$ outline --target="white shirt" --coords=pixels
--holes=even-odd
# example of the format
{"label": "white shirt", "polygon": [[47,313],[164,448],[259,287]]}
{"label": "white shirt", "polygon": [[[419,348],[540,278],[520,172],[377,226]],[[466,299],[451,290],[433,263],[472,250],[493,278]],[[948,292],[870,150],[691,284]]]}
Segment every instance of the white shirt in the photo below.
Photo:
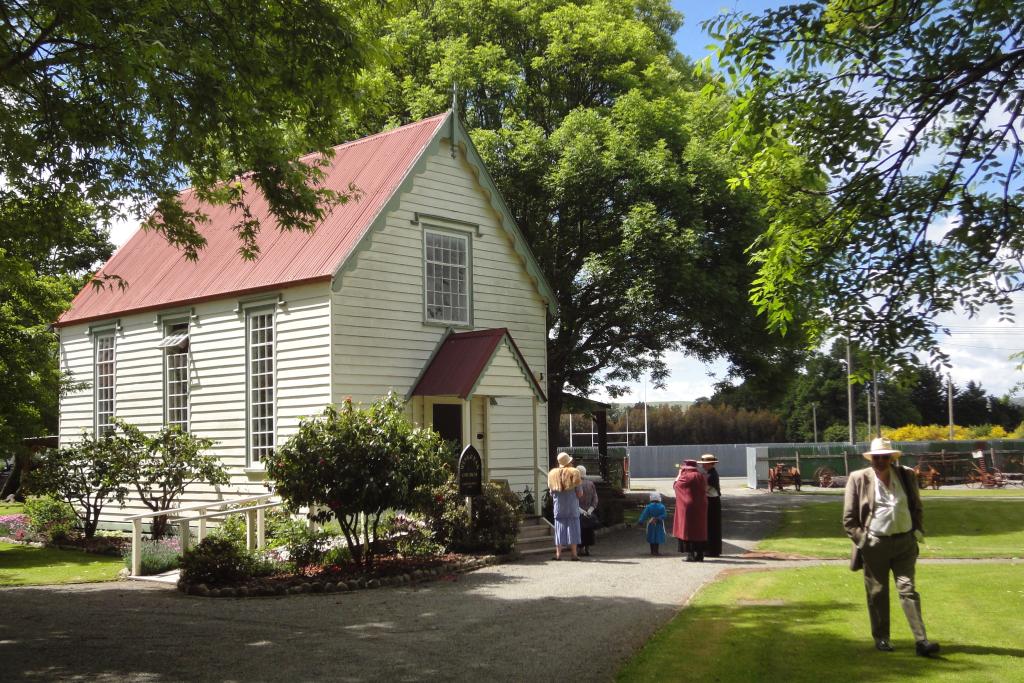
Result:
{"label": "white shirt", "polygon": [[889,536],[911,531],[913,526],[907,494],[903,487],[901,479],[895,468],[890,468],[890,475],[891,488],[886,486],[876,473],[875,480],[875,504],[874,513],[868,531],[875,536]]}

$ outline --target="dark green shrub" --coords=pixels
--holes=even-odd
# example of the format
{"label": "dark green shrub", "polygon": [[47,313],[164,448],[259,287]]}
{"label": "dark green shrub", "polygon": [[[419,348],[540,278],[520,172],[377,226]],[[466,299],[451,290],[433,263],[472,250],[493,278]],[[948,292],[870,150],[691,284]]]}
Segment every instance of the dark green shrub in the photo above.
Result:
{"label": "dark green shrub", "polygon": [[403,399],[392,393],[363,409],[356,409],[349,400],[339,407],[329,406],[319,418],[302,420],[297,433],[266,459],[267,474],[275,483],[277,492],[293,512],[305,506],[316,510],[309,516],[322,524],[334,517],[340,525],[355,563],[367,569],[372,568],[384,513],[390,509],[422,510],[429,505],[431,488],[443,482],[448,476],[448,450],[439,435],[432,430],[415,428],[408,419]]}
{"label": "dark green shrub", "polygon": [[25,510],[30,519],[30,531],[44,542],[54,542],[69,538],[74,532],[78,519],[71,505],[48,496],[37,497],[26,501]]}
{"label": "dark green shrub", "polygon": [[[267,547],[272,548],[281,547],[287,545],[288,539],[308,527],[308,523],[300,519],[295,519],[286,510],[279,508],[266,509],[265,530]],[[210,535],[227,539],[241,547],[245,547],[246,533],[246,522],[244,513],[230,515],[222,518],[218,527],[212,531]],[[238,508],[245,507],[241,504]]]}
{"label": "dark green shrub", "polygon": [[330,536],[323,531],[309,529],[308,526],[303,525],[290,531],[283,545],[288,552],[289,560],[300,570],[308,567],[322,565],[329,546]]}
{"label": "dark green shrub", "polygon": [[205,584],[210,587],[229,585],[244,581],[252,576],[253,562],[252,558],[246,551],[227,539],[211,536],[206,538],[181,558],[181,580],[187,584]]}
{"label": "dark green shrub", "polygon": [[436,540],[436,533],[427,520],[415,515],[396,514],[390,520],[386,529],[391,542],[397,552],[406,557],[416,557],[435,556],[444,552],[444,546]]}
{"label": "dark green shrub", "polygon": [[467,518],[463,497],[458,495],[458,484],[453,476],[445,485],[435,488],[430,520],[437,541],[451,551],[507,553],[514,548],[521,520],[520,500],[504,485],[488,482],[483,485],[483,495],[473,498],[473,516],[471,521]]}

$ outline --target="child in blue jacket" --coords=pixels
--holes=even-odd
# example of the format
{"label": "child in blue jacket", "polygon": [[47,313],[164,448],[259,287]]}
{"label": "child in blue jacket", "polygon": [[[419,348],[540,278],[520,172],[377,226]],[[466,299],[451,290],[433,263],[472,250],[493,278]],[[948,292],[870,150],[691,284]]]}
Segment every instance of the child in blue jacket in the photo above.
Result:
{"label": "child in blue jacket", "polygon": [[639,525],[646,523],[646,537],[652,555],[660,555],[659,546],[666,541],[665,520],[667,514],[659,493],[655,492],[650,494],[650,502],[643,510],[638,520]]}

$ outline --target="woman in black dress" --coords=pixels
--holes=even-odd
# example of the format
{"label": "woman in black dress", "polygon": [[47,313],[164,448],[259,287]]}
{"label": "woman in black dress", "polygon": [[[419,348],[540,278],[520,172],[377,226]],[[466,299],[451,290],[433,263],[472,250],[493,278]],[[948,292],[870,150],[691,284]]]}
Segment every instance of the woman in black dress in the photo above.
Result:
{"label": "woman in black dress", "polygon": [[707,548],[705,555],[709,557],[720,557],[722,550],[722,528],[721,505],[721,494],[719,478],[719,474],[716,469],[717,459],[713,454],[705,454],[701,456],[701,461],[707,482],[707,521],[708,525]]}

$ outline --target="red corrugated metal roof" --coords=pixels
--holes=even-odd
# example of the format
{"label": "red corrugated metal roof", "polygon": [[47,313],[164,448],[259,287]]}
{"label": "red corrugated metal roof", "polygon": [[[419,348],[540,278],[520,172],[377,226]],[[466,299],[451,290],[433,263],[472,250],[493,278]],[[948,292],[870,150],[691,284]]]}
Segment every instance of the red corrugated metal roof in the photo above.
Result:
{"label": "red corrugated metal roof", "polygon": [[410,395],[435,396],[456,396],[466,399],[491,360],[498,345],[507,337],[512,351],[517,357],[541,399],[547,401],[544,393],[507,328],[490,329],[449,334],[434,354]]}
{"label": "red corrugated metal roof", "polygon": [[[253,213],[263,225],[257,240],[261,253],[254,261],[246,261],[237,253],[240,244],[233,228],[239,217],[226,206],[201,206],[211,220],[196,227],[208,242],[195,263],[188,260],[158,234],[139,230],[98,272],[117,275],[128,283],[128,289],[84,287],[56,324],[64,325],[246,293],[329,279],[344,262],[447,118],[448,113],[338,146],[324,182],[326,186],[344,192],[352,183],[362,194],[360,199],[335,208],[312,234],[280,231],[271,217],[266,200],[249,185]],[[182,195],[189,211],[201,207],[188,189]]]}

